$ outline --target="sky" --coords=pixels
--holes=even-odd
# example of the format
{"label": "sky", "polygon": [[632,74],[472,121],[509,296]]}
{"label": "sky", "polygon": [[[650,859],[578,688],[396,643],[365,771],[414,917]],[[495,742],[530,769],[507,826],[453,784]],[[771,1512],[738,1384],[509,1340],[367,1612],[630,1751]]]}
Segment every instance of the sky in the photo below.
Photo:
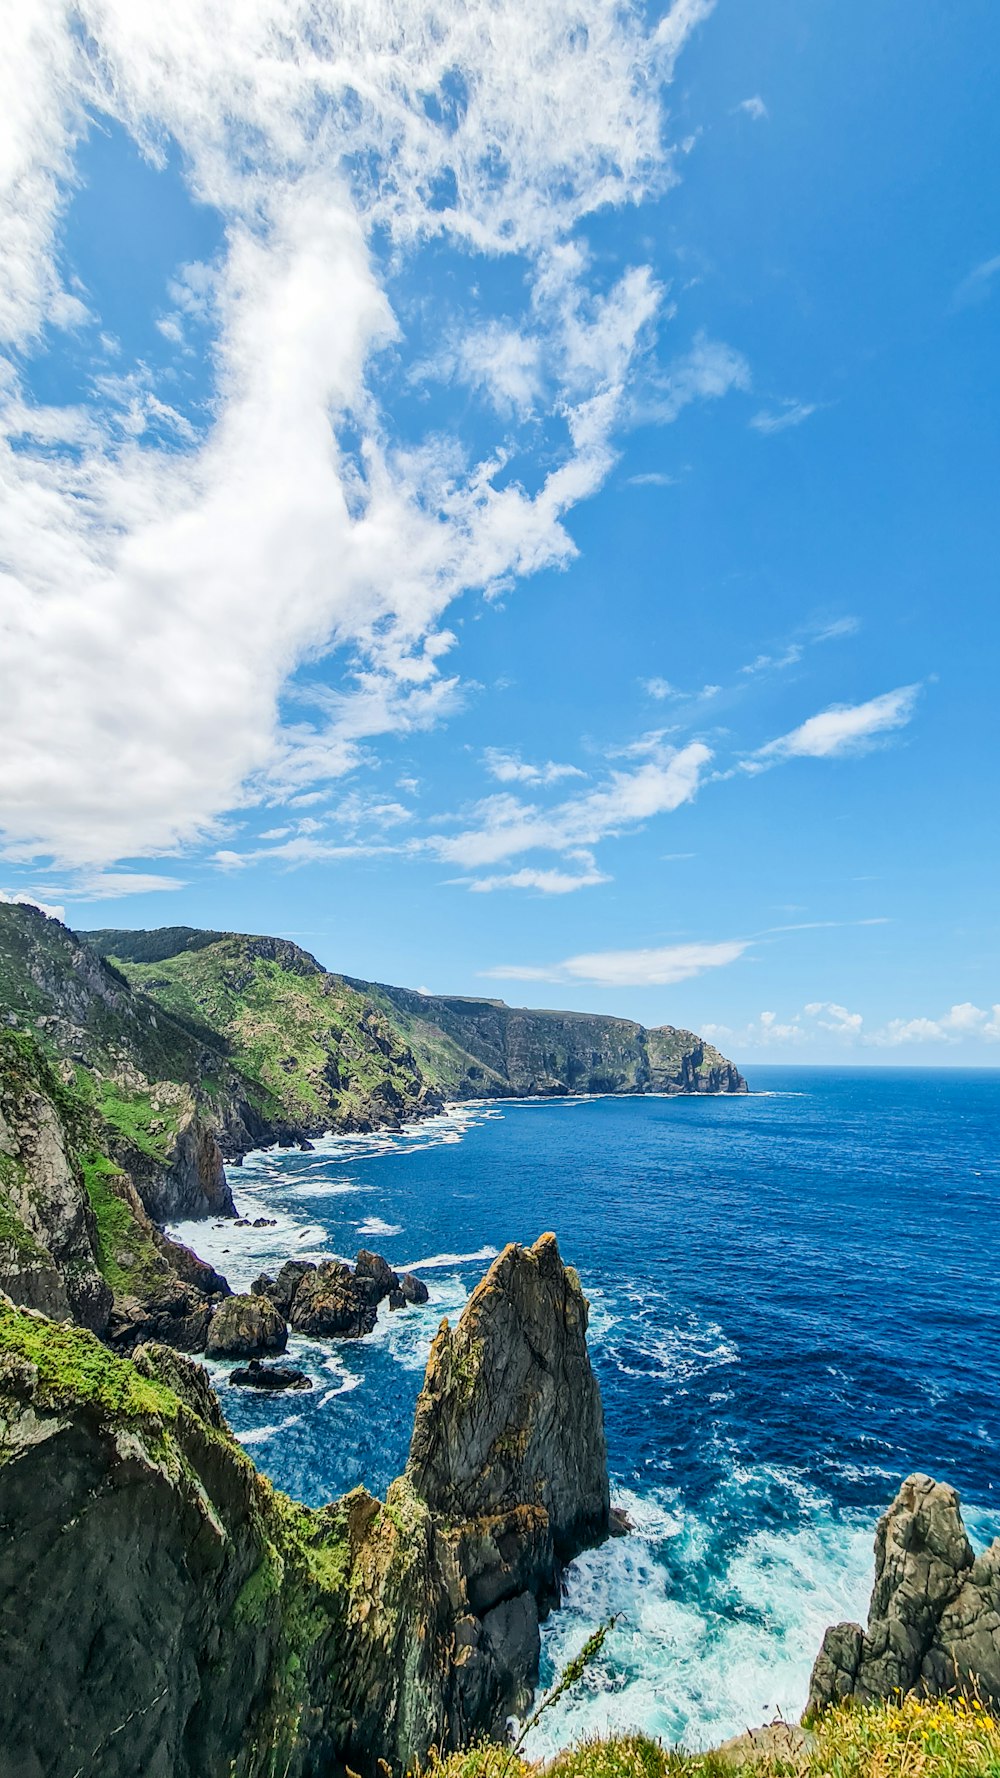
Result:
{"label": "sky", "polygon": [[144,0],[22,0],[8,23],[0,103],[0,897],[32,899],[80,927],[186,924],[288,935],[333,969],[419,988],[598,1011],[701,1030],[740,1062],[1000,1065],[997,793],[1000,287],[1000,14],[985,0],[950,9],[898,0],[676,0],[664,7],[572,0]]}

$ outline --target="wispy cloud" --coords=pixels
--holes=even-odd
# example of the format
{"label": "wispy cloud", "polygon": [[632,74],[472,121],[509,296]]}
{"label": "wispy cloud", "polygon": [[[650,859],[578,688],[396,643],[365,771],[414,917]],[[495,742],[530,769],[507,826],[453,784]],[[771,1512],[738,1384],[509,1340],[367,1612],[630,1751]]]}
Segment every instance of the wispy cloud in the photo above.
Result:
{"label": "wispy cloud", "polygon": [[492,747],[485,749],[484,760],[488,773],[499,782],[535,785],[548,785],[570,777],[585,777],[585,773],[574,765],[549,761],[539,765],[523,761],[519,753]]}
{"label": "wispy cloud", "polygon": [[643,487],[647,486],[660,487],[676,486],[681,478],[662,471],[650,471],[632,474],[625,479],[630,486]]}
{"label": "wispy cloud", "polygon": [[612,771],[604,785],[543,810],[504,793],[483,800],[475,809],[476,822],[455,835],[434,835],[423,844],[439,858],[471,870],[486,867],[534,849],[562,852],[591,847],[603,838],[635,827],[654,817],[674,810],[696,797],[711,752],[703,743],[693,742],[673,753],[663,749],[633,771]]}
{"label": "wispy cloud", "polygon": [[763,121],[769,117],[769,110],[759,94],[749,97],[739,102],[734,108],[735,112],[747,115],[754,121]]}
{"label": "wispy cloud", "polygon": [[597,987],[661,986],[673,985],[737,961],[748,949],[749,941],[734,940],[712,943],[688,943],[630,950],[613,950],[580,954],[550,966],[500,965],[480,973],[493,979],[562,983],[579,983]]}
{"label": "wispy cloud", "polygon": [[960,282],[953,295],[953,306],[962,308],[986,301],[991,295],[1000,275],[1000,254],[989,258],[978,265]]}
{"label": "wispy cloud", "polygon": [[898,688],[857,705],[834,705],[807,720],[797,728],[767,744],[741,763],[745,771],[754,772],[790,758],[826,758],[864,751],[882,737],[905,726],[913,715],[920,690],[919,683]]}
{"label": "wispy cloud", "polygon": [[505,889],[533,890],[546,895],[564,895],[588,887],[600,885],[612,880],[594,867],[575,873],[551,869],[535,869],[526,867],[515,872],[472,879],[462,879],[473,893],[489,893]]}
{"label": "wispy cloud", "polygon": [[764,435],[771,435],[802,424],[819,411],[820,404],[797,401],[789,399],[781,402],[777,408],[760,410],[751,417],[748,423],[751,428]]}

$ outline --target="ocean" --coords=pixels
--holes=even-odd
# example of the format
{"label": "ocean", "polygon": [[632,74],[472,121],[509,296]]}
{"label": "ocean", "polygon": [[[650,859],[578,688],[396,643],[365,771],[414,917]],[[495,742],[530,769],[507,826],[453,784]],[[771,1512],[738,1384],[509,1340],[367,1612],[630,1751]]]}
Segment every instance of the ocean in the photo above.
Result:
{"label": "ocean", "polygon": [[604,1399],[613,1499],[627,1510],[635,1531],[581,1557],[568,1571],[564,1604],[543,1626],[543,1678],[558,1670],[603,1617],[623,1613],[596,1664],[535,1732],[530,1750],[539,1755],[577,1735],[631,1725],[697,1749],[774,1715],[802,1711],[812,1662],[828,1622],[866,1616],[875,1522],[905,1474],[919,1468],[957,1487],[976,1547],[1000,1531],[1000,1072],[753,1068],[748,1097],[583,1099],[463,1106],[399,1134],[325,1138],[312,1153],[265,1151],[229,1172],[241,1215],[276,1217],[276,1228],[186,1223],[175,1230],[241,1288],[288,1257],[352,1256],[364,1245],[425,1276],[432,1300],[424,1308],[381,1314],[370,1338],[322,1345],[292,1336],[289,1355],[315,1378],[313,1392],[261,1399],[227,1385],[228,1366],[209,1366],[231,1425],[261,1468],[298,1499],[317,1505],[361,1482],[380,1494],[405,1462],[414,1406],[431,1338],[443,1314],[453,1318],[501,1245],[554,1229],[591,1302],[590,1344]]}

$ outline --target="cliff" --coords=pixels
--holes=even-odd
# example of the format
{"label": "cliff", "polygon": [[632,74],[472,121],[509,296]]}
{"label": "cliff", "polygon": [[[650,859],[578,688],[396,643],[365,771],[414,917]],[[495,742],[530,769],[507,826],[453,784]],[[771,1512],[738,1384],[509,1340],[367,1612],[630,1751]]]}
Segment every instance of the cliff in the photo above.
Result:
{"label": "cliff", "polygon": [[501,1727],[503,1713],[531,1682],[515,1627],[551,1604],[560,1560],[607,1529],[607,1481],[599,1397],[586,1356],[586,1302],[550,1235],[528,1250],[508,1247],[483,1281],[454,1332],[443,1327],[429,1365],[407,1470],[378,1502],[361,1488],[318,1512],[299,1507],[274,1490],[231,1437],[201,1368],[163,1346],[141,1346],[130,1363],[113,1357],[91,1334],[0,1303],[0,1522],[11,1532],[0,1541],[0,1738],[10,1770],[74,1778],[87,1760],[106,1778],[201,1778],[226,1772],[233,1778],[314,1778],[344,1763],[367,1776],[382,1757],[397,1769]]}
{"label": "cliff", "polygon": [[150,1219],[133,1179],[108,1150],[109,1129],[94,1101],[65,1084],[31,1036],[0,1028],[0,1288],[17,1304],[39,1310],[58,1321],[72,1319],[124,1348],[153,1332],[191,1350],[203,1346],[212,1305],[228,1290],[224,1279],[187,1249],[169,1240]]}
{"label": "cliff", "polygon": [[648,1030],[632,1021],[607,1016],[513,1008],[498,1000],[435,996],[328,973],[309,954],[287,941],[175,928],[159,933],[104,931],[88,935],[139,990],[172,1014],[223,1035],[235,1064],[265,1088],[271,1110],[310,1133],[328,1127],[363,1128],[400,1121],[453,1099],[601,1092],[726,1093],[746,1091],[746,1083],[734,1065],[698,1035],[666,1026]]}
{"label": "cliff", "polygon": [[875,1542],[876,1573],[867,1627],[845,1622],[828,1629],[811,1677],[809,1706],[814,1712],[849,1698],[864,1701],[898,1698],[911,1692],[929,1696],[956,1695],[977,1698],[989,1708],[1000,1709],[1000,1538],[976,1559],[967,1536],[956,1491],[919,1473],[909,1476],[878,1525]]}

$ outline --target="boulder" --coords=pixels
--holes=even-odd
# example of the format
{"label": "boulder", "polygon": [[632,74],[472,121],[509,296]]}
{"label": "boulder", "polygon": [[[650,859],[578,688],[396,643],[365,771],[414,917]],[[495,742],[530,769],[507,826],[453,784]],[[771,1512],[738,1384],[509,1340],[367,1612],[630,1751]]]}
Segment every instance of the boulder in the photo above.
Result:
{"label": "boulder", "polygon": [[387,1299],[389,1308],[392,1311],[403,1309],[407,1306],[407,1301],[403,1292],[399,1287],[391,1290]]}
{"label": "boulder", "polygon": [[377,1319],[377,1290],[372,1278],[359,1277],[340,1261],[326,1261],[302,1277],[295,1291],[289,1314],[292,1327],[298,1332],[316,1337],[359,1338],[372,1331]]}
{"label": "boulder", "polygon": [[263,1391],[306,1390],[313,1388],[312,1381],[305,1372],[292,1367],[266,1366],[257,1359],[251,1359],[247,1367],[234,1370],[229,1377],[230,1384],[237,1387],[251,1388]]}
{"label": "boulder", "polygon": [[118,1352],[128,1352],[141,1343],[160,1342],[186,1352],[199,1352],[205,1349],[213,1312],[213,1304],[198,1287],[168,1275],[162,1281],[153,1283],[146,1288],[142,1296],[122,1295],[115,1297],[106,1334],[107,1342]]}
{"label": "boulder", "polygon": [[976,1561],[962,1520],[958,1496],[952,1488],[916,1472],[906,1480],[876,1529],[875,1578],[867,1629],[846,1622],[827,1631],[811,1677],[809,1707],[813,1711],[852,1696],[859,1699],[890,1698],[913,1692],[923,1695],[957,1694],[980,1698],[987,1705],[1000,1703],[1000,1539]]}
{"label": "boulder", "polygon": [[218,1307],[211,1319],[205,1348],[207,1356],[216,1358],[233,1357],[250,1357],[283,1352],[287,1344],[287,1328],[284,1318],[269,1299],[260,1295],[249,1294],[231,1296]]}
{"label": "boulder", "polygon": [[421,1305],[427,1303],[429,1299],[429,1293],[427,1285],[412,1273],[405,1273],[400,1282],[400,1288],[407,1303],[414,1305]]}
{"label": "boulder", "polygon": [[290,1260],[283,1264],[275,1279],[263,1272],[251,1285],[251,1294],[266,1296],[284,1317],[288,1318],[295,1293],[302,1278],[316,1269],[313,1262]]}
{"label": "boulder", "polygon": [[381,1301],[389,1296],[390,1292],[398,1287],[400,1282],[398,1275],[381,1255],[363,1249],[358,1252],[355,1267],[355,1276],[371,1278],[378,1289],[377,1301]]}

